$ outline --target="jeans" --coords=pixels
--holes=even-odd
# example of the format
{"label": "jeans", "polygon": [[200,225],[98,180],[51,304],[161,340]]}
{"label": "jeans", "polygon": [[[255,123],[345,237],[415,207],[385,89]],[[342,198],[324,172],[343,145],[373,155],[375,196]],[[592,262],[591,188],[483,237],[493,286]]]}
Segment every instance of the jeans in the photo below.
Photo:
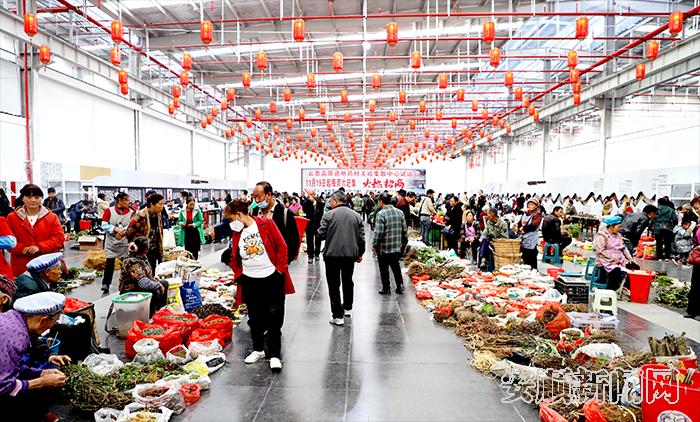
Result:
{"label": "jeans", "polygon": [[394,275],[395,283],[397,289],[403,289],[403,282],[400,265],[401,253],[390,253],[388,254],[382,254],[378,255],[378,261],[380,276],[382,284],[382,289],[386,291],[390,290],[390,280],[389,269],[390,267]]}
{"label": "jeans", "polygon": [[626,279],[627,273],[618,267],[608,273],[604,269],[600,268],[600,279],[597,281],[600,283],[606,282],[606,289],[615,291],[618,290],[625,279]]}
{"label": "jeans", "polygon": [[[343,318],[344,310],[349,311],[353,309],[353,304],[354,284],[352,280],[356,258],[348,257],[324,257],[325,264],[326,280],[328,285],[331,310],[333,318]],[[342,302],[340,291],[342,283]]]}
{"label": "jeans", "polygon": [[533,269],[537,270],[537,257],[538,253],[537,249],[531,249],[525,248],[521,246],[521,252],[522,256],[523,264],[528,265]]}
{"label": "jeans", "polygon": [[460,249],[459,254],[460,258],[466,258],[467,247],[471,250],[472,264],[478,264],[478,260],[477,262],[480,243],[476,240],[468,241],[463,239],[460,245]]}
{"label": "jeans", "polygon": [[674,235],[672,231],[667,229],[662,229],[655,235],[656,241],[656,251],[657,259],[670,259],[672,250],[672,246],[674,239]]}
{"label": "jeans", "polygon": [[111,284],[115,267],[116,258],[107,258],[106,261],[105,268],[103,276],[102,284],[103,288],[109,288]]}
{"label": "jeans", "polygon": [[422,242],[426,244],[427,245],[429,245],[429,235],[432,225],[432,224],[431,220],[429,216],[420,216],[420,223]]}
{"label": "jeans", "polygon": [[307,230],[306,233],[307,249],[307,253],[309,257],[320,256],[321,250],[321,246],[322,240],[318,234],[317,230]]}
{"label": "jeans", "polygon": [[281,331],[284,321],[285,303],[284,276],[276,271],[269,276],[261,279],[248,277],[244,275],[241,277],[243,300],[246,304],[248,309],[248,324],[250,328],[254,351],[264,351],[265,339],[268,347],[267,355],[270,358],[281,358]]}
{"label": "jeans", "polygon": [[458,244],[459,239],[460,237],[459,233],[455,233],[451,235],[445,235],[446,240],[448,245],[448,249],[452,249],[455,253],[455,254],[459,253]]}

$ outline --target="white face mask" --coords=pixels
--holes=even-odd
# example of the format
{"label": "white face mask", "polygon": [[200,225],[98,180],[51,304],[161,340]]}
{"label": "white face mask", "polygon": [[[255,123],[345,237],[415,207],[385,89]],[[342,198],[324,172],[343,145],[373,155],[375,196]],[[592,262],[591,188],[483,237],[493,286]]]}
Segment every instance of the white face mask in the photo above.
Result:
{"label": "white face mask", "polygon": [[234,221],[230,223],[230,228],[235,232],[239,232],[243,230],[244,226],[244,224],[239,220],[234,220]]}

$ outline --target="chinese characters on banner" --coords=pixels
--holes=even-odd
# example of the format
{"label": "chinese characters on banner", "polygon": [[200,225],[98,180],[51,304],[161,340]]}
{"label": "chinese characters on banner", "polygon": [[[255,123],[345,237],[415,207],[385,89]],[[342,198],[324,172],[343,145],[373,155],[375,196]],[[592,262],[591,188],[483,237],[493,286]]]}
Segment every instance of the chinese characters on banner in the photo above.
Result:
{"label": "chinese characters on banner", "polygon": [[426,169],[302,169],[302,189],[313,189],[317,191],[334,191],[343,187],[347,191],[355,192],[384,191],[396,191],[403,189],[421,194],[426,191]]}

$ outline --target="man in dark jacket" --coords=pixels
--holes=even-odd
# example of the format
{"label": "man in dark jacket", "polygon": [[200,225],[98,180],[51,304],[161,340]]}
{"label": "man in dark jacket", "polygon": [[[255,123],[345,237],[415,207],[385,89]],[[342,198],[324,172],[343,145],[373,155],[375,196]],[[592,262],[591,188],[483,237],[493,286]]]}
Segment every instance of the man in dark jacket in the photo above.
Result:
{"label": "man in dark jacket", "polygon": [[542,236],[546,243],[553,244],[558,244],[560,255],[563,255],[564,250],[572,241],[571,237],[563,235],[561,231],[561,222],[564,215],[563,208],[560,206],[555,206],[551,214],[547,215],[543,218],[542,229]]}
{"label": "man in dark jacket", "polygon": [[641,237],[644,232],[656,217],[658,210],[654,205],[646,205],[642,212],[636,212],[625,214],[619,231],[623,238],[625,245],[632,256],[634,256]]}
{"label": "man in dark jacket", "polygon": [[674,209],[674,204],[666,198],[662,198],[658,200],[658,212],[652,224],[654,236],[656,240],[656,251],[657,259],[668,261],[670,260],[672,246],[674,238],[673,230],[678,223],[678,219]]}
{"label": "man in dark jacket", "polygon": [[[362,217],[351,209],[345,206],[346,197],[343,193],[338,191],[330,197],[331,210],[323,215],[318,232],[319,239],[327,240],[323,251],[326,270],[326,279],[328,284],[332,315],[331,324],[344,326],[344,316],[350,317],[353,304],[353,296],[354,284],[352,279],[355,262],[361,262],[365,249],[364,227]],[[340,290],[341,279],[343,295],[341,304]]]}
{"label": "man in dark jacket", "polygon": [[305,230],[306,235],[308,262],[309,264],[313,263],[314,256],[317,262],[320,259],[321,245],[322,240],[318,234],[318,231],[324,212],[325,203],[324,203],[316,198],[316,194],[314,190],[308,190],[306,198],[302,200],[302,209],[306,217],[309,221]]}
{"label": "man in dark jacket", "polygon": [[410,205],[406,197],[407,192],[402,189],[397,192],[396,201],[395,207],[404,213],[405,220],[408,226],[410,219]]}
{"label": "man in dark jacket", "polygon": [[283,204],[274,198],[272,186],[268,182],[262,181],[255,185],[252,195],[252,198],[256,205],[255,209],[252,211],[255,215],[273,220],[286,242],[288,254],[288,263],[294,262],[299,250],[300,238],[299,233],[293,212],[285,208]]}
{"label": "man in dark jacket", "polygon": [[57,196],[55,188],[51,187],[47,189],[48,197],[44,201],[42,205],[52,211],[58,217],[61,224],[65,224],[65,218],[64,213],[65,209],[65,205],[62,199]]}

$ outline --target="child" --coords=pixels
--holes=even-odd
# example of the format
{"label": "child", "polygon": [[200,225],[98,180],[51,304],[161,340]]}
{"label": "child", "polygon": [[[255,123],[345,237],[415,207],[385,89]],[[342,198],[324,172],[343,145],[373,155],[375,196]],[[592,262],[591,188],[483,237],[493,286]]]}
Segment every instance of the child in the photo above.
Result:
{"label": "child", "polygon": [[676,226],[673,231],[675,238],[675,245],[678,258],[677,265],[681,266],[686,264],[690,252],[693,248],[693,231],[691,226],[692,221],[686,214],[682,220],[680,225]]}

